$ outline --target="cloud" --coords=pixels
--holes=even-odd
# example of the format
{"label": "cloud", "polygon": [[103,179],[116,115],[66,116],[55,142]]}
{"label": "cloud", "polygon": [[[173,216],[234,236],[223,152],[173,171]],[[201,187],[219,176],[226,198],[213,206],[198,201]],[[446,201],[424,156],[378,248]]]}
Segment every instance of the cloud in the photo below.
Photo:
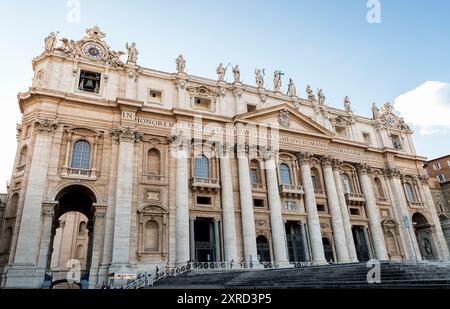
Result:
{"label": "cloud", "polygon": [[418,127],[421,135],[425,135],[450,132],[450,83],[448,83],[437,81],[427,81],[418,87],[399,96],[395,100],[394,107],[404,118],[406,122]]}

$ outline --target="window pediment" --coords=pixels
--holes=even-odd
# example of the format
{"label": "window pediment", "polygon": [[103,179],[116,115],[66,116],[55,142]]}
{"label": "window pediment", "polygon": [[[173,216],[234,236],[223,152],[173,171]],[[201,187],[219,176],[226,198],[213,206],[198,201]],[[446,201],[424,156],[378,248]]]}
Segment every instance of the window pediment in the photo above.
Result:
{"label": "window pediment", "polygon": [[220,94],[220,92],[216,90],[209,87],[203,86],[189,86],[191,87],[187,87],[187,91],[192,95],[195,95],[201,97],[211,98],[218,97]]}
{"label": "window pediment", "polygon": [[138,212],[142,214],[167,214],[168,212],[168,211],[164,206],[154,203],[152,204],[146,204],[142,206],[138,209]]}

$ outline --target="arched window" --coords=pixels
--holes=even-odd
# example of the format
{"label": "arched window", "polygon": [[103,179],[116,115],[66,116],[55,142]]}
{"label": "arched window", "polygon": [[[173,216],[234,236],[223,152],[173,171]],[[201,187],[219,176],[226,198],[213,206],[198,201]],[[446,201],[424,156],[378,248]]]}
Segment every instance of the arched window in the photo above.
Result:
{"label": "arched window", "polygon": [[160,175],[161,170],[160,151],[154,148],[148,151],[147,158],[147,173],[149,174],[156,175]]}
{"label": "arched window", "polygon": [[410,183],[405,183],[405,189],[408,200],[414,202],[416,201],[413,187],[412,186]]}
{"label": "arched window", "polygon": [[385,197],[384,192],[381,181],[377,176],[374,180],[375,189],[377,197],[382,198],[384,198]]}
{"label": "arched window", "polygon": [[91,148],[90,143],[84,140],[80,140],[74,143],[73,149],[71,165],[71,168],[88,170],[90,167],[90,162]]}
{"label": "arched window", "polygon": [[290,169],[288,165],[284,163],[280,164],[280,174],[281,184],[286,185],[291,185],[291,173]]}
{"label": "arched window", "polygon": [[344,193],[352,193],[353,191],[353,190],[350,178],[347,173],[343,173],[342,175],[341,173],[341,178],[344,191]]}
{"label": "arched window", "polygon": [[25,145],[21,150],[20,152],[18,166],[22,166],[26,164],[27,151],[27,147]]}
{"label": "arched window", "polygon": [[197,156],[195,159],[195,177],[208,178],[209,178],[209,163],[208,158],[202,155],[203,156]]}
{"label": "arched window", "polygon": [[8,212],[8,216],[11,217],[15,217],[17,213],[18,204],[19,196],[16,192],[11,198],[10,203],[10,204]]}
{"label": "arched window", "polygon": [[251,163],[250,171],[251,183],[254,184],[260,184],[261,182],[260,170],[259,163],[257,160],[252,160]]}
{"label": "arched window", "polygon": [[82,246],[81,244],[77,246],[76,251],[76,256],[75,254],[76,258],[80,259],[78,258],[83,258],[83,244]]}
{"label": "arched window", "polygon": [[311,177],[313,185],[314,190],[321,190],[320,176],[319,171],[315,168],[311,168]]}
{"label": "arched window", "polygon": [[81,221],[79,225],[79,227],[78,231],[79,235],[85,235],[86,231],[86,223],[85,221]]}
{"label": "arched window", "polygon": [[5,232],[4,231],[3,238],[1,244],[0,252],[4,254],[6,254],[10,252],[11,243],[12,239],[12,227],[8,227]]}
{"label": "arched window", "polygon": [[146,223],[145,227],[144,242],[144,250],[147,251],[159,251],[159,225],[156,221],[152,220],[151,220]]}

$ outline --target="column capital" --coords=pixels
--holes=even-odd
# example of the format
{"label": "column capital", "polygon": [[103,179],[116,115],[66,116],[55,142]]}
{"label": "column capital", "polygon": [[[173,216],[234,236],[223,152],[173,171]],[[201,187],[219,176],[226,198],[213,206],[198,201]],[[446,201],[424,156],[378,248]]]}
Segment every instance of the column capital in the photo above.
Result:
{"label": "column capital", "polygon": [[55,211],[55,205],[56,207],[59,203],[58,202],[48,201],[44,201],[42,204],[42,213],[44,216],[48,216],[52,217],[54,215]]}
{"label": "column capital", "polygon": [[191,217],[188,219],[192,222],[194,222],[196,219],[196,217]]}
{"label": "column capital", "polygon": [[308,164],[309,166],[310,160],[313,156],[313,155],[308,152],[299,152],[295,154],[300,164]]}
{"label": "column capital", "polygon": [[333,163],[333,159],[332,157],[328,155],[323,155],[325,156],[321,156],[320,159],[321,163],[323,167],[332,167]]}
{"label": "column capital", "polygon": [[369,164],[365,163],[360,163],[356,164],[357,171],[362,175],[367,175],[371,172],[371,168]]}
{"label": "column capital", "polygon": [[191,141],[191,137],[185,135],[181,130],[176,133],[177,134],[170,135],[167,139],[168,143],[171,147],[173,149],[186,150],[190,148]]}
{"label": "column capital", "polygon": [[390,178],[399,177],[401,176],[401,174],[398,169],[397,169],[393,167],[388,167],[384,169],[383,170],[383,175],[384,175]]}
{"label": "column capital", "polygon": [[235,150],[235,145],[231,143],[224,143],[226,144],[220,143],[217,147],[217,154],[219,158],[229,157],[227,158],[233,157]]}
{"label": "column capital", "polygon": [[34,121],[33,125],[37,132],[41,134],[49,135],[53,135],[58,127],[60,123],[56,120],[50,120],[46,118],[44,119],[38,119]]}
{"label": "column capital", "polygon": [[141,142],[143,138],[143,133],[139,132],[137,129],[128,127],[118,127],[116,128],[111,130],[111,137],[113,141],[117,143],[121,142],[125,142],[136,143]]}
{"label": "column capital", "polygon": [[342,160],[337,159],[333,159],[332,162],[332,166],[333,170],[335,170],[339,171],[340,169],[340,167],[343,162]]}
{"label": "column capital", "polygon": [[101,218],[105,217],[107,208],[107,205],[94,203],[93,206],[95,210],[94,216],[96,217],[94,218]]}
{"label": "column capital", "polygon": [[259,152],[262,158],[264,158],[264,160],[269,160],[273,159],[275,160],[277,156],[278,152],[278,151],[270,147],[266,147],[263,146],[259,147]]}
{"label": "column capital", "polygon": [[428,176],[424,174],[425,175],[419,175],[418,178],[422,184],[427,184],[428,186],[429,177],[430,176]]}

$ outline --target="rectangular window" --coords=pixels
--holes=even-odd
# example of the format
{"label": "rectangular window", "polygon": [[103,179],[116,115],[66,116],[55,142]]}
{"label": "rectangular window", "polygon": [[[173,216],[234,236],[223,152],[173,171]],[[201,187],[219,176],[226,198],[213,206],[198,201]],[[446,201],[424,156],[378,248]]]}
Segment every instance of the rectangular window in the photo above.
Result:
{"label": "rectangular window", "polygon": [[162,102],[162,93],[161,91],[151,90],[150,88],[149,93],[149,97],[148,101],[151,103],[156,103],[161,104]]}
{"label": "rectangular window", "polygon": [[263,208],[264,206],[264,200],[262,199],[253,199],[253,205],[254,207]]}
{"label": "rectangular window", "polygon": [[369,144],[371,144],[370,134],[365,132],[363,132],[363,137],[364,143]]}
{"label": "rectangular window", "polygon": [[79,86],[79,90],[84,92],[88,92],[98,94],[100,90],[100,85],[101,75],[102,74],[93,72],[85,71],[82,70],[80,74]]}
{"label": "rectangular window", "polygon": [[297,210],[297,205],[296,201],[284,201],[284,205],[285,209],[293,211]]}
{"label": "rectangular window", "polygon": [[439,181],[441,182],[445,182],[445,176],[443,175],[439,175],[437,176]]}
{"label": "rectangular window", "polygon": [[317,204],[317,210],[320,212],[325,212],[326,210],[325,205],[319,204]]}
{"label": "rectangular window", "polygon": [[256,110],[256,105],[251,104],[247,104],[247,112],[251,112]]}
{"label": "rectangular window", "polygon": [[346,128],[345,127],[337,126],[336,125],[335,130],[336,134],[340,136],[345,137],[347,136],[346,132]]}
{"label": "rectangular window", "polygon": [[355,208],[350,208],[350,214],[353,216],[359,216],[360,214],[360,213],[359,209]]}
{"label": "rectangular window", "polygon": [[397,135],[391,135],[391,139],[394,149],[398,150],[402,150],[402,145],[400,139],[401,138]]}
{"label": "rectangular window", "polygon": [[450,160],[447,161],[448,166],[450,166]]}
{"label": "rectangular window", "polygon": [[441,168],[441,167],[440,163],[435,163],[437,164],[433,164],[433,169],[436,170],[440,170]]}
{"label": "rectangular window", "polygon": [[258,173],[257,169],[252,169],[250,170],[251,182],[253,184],[257,184],[259,183],[258,178]]}
{"label": "rectangular window", "polygon": [[211,197],[201,196],[197,196],[196,199],[197,204],[202,205],[211,205],[212,203]]}
{"label": "rectangular window", "polygon": [[195,102],[195,108],[197,108],[207,110],[211,110],[211,101],[212,100],[203,98],[196,97],[194,98]]}

